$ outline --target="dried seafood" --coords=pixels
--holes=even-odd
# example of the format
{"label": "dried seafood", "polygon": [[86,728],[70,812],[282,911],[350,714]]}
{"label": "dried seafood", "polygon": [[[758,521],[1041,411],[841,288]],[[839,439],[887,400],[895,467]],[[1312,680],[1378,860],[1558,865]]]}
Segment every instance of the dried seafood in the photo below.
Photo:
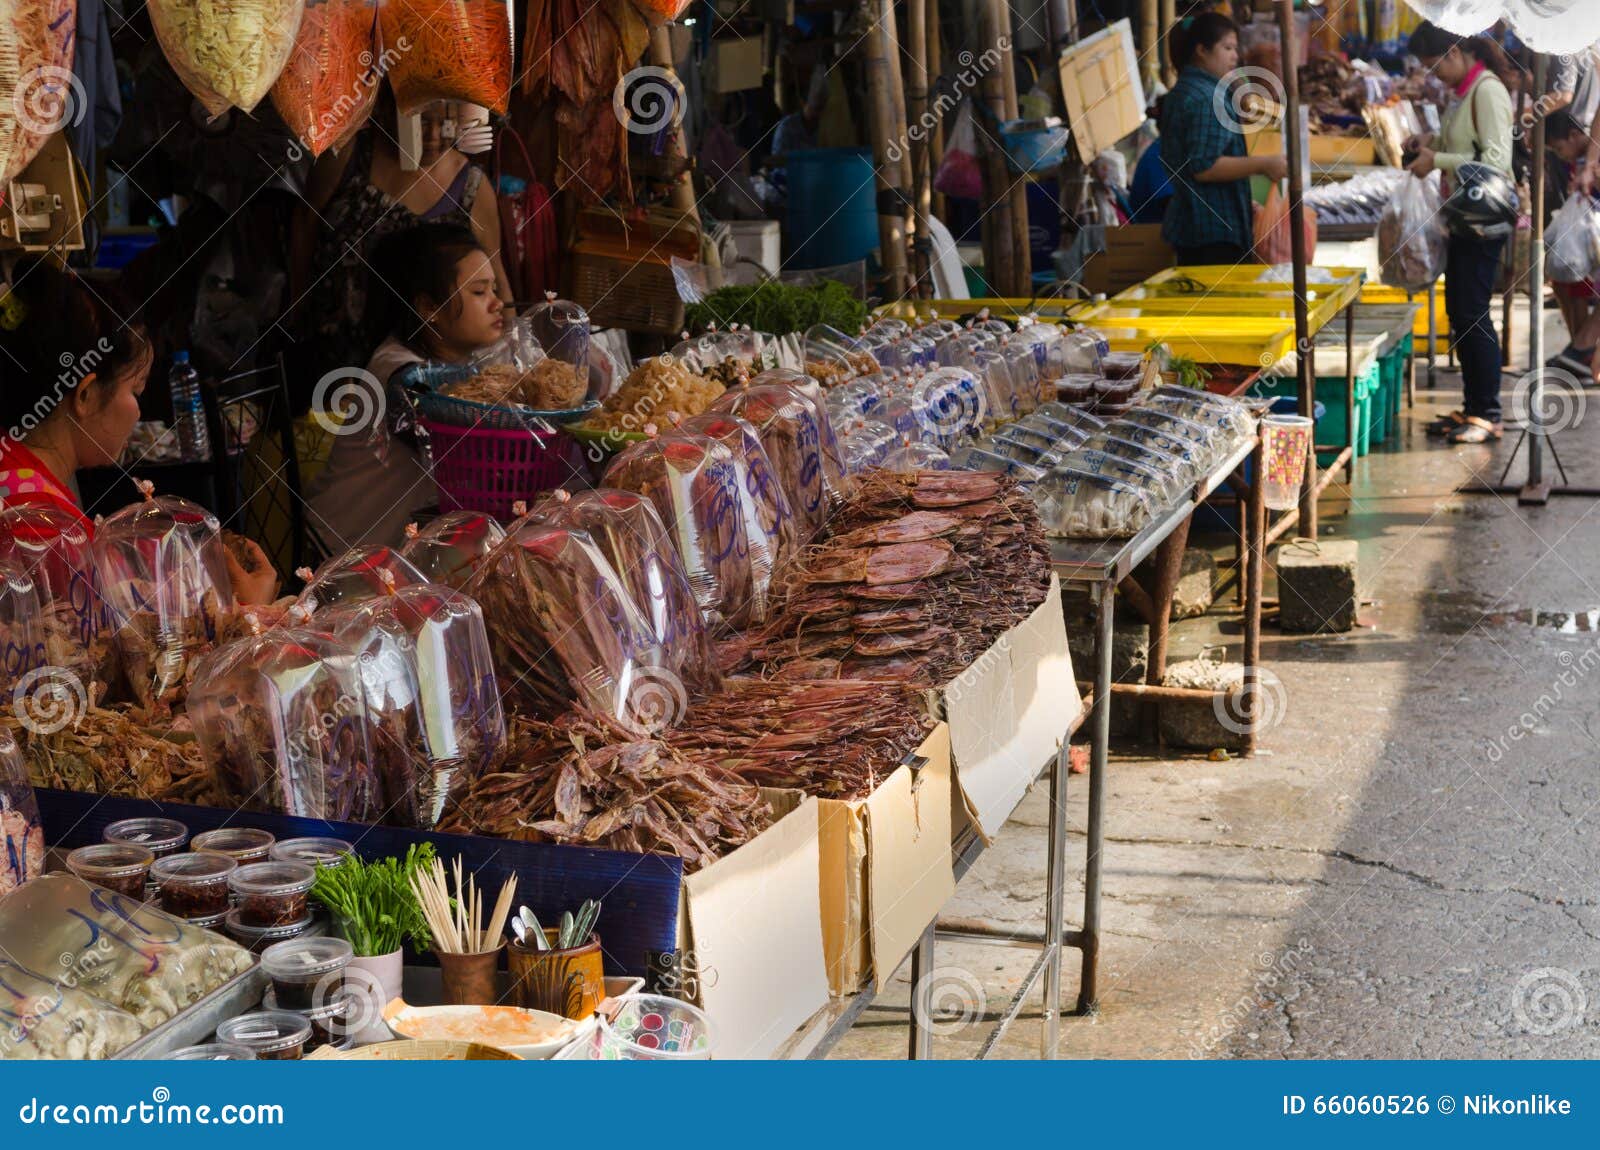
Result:
{"label": "dried seafood", "polygon": [[643,432],[650,422],[665,426],[667,412],[675,412],[685,417],[705,411],[723,392],[723,386],[690,372],[671,356],[659,356],[644,361],[631,372],[621,388],[605,400],[603,408],[585,422],[584,426],[593,430],[632,433]]}
{"label": "dried seafood", "polygon": [[155,732],[137,721],[144,716],[128,709],[101,707],[91,703],[76,721],[56,731],[31,730],[9,715],[0,716],[0,727],[10,729],[23,753],[33,785],[64,790],[207,805],[221,805],[198,744],[181,731]]}
{"label": "dried seafood", "polygon": [[553,841],[642,853],[666,853],[682,857],[688,870],[700,868],[759,834],[771,823],[771,811],[753,784],[721,766],[701,758],[690,758],[662,741],[636,738],[627,728],[576,707],[552,723],[522,718],[513,722],[507,764],[515,768],[487,774],[475,782],[466,798],[447,815],[439,830],[446,832],[486,834],[528,841]]}

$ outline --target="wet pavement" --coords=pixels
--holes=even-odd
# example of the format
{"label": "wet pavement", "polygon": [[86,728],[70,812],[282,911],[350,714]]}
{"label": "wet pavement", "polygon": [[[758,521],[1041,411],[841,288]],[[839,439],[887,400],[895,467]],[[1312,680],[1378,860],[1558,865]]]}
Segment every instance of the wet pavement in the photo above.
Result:
{"label": "wet pavement", "polygon": [[[1360,540],[1361,626],[1346,635],[1282,636],[1270,615],[1262,637],[1263,664],[1277,676],[1275,719],[1255,759],[1218,762],[1133,751],[1115,756],[1110,769],[1100,1014],[1062,1022],[1062,1057],[1595,1057],[1600,1051],[1600,528],[1595,499],[1558,496],[1542,507],[1519,507],[1514,497],[1459,493],[1466,483],[1496,483],[1516,436],[1495,447],[1442,447],[1425,439],[1421,426],[1451,404],[1454,375],[1441,369],[1437,388],[1402,415],[1400,437],[1357,464],[1354,487],[1324,502],[1323,536]],[[1042,786],[1028,795],[997,842],[961,884],[947,914],[1036,929],[1042,924],[1046,799]],[[940,942],[935,990],[937,1055],[969,1057],[1031,963],[1028,952]],[[837,1057],[904,1057],[906,969],[841,1046]],[[1573,484],[1600,485],[1600,392],[1587,391],[1574,404],[1580,421],[1556,440]],[[1171,658],[1184,659],[1219,641],[1239,656],[1238,622],[1217,613],[1174,626]],[[1072,779],[1069,925],[1080,918],[1086,778]],[[1002,1056],[1038,1057],[1040,1030],[1035,1003],[999,1047]],[[1068,952],[1062,995],[1069,1007],[1076,998],[1078,957]],[[1553,319],[1548,347],[1562,345]]]}

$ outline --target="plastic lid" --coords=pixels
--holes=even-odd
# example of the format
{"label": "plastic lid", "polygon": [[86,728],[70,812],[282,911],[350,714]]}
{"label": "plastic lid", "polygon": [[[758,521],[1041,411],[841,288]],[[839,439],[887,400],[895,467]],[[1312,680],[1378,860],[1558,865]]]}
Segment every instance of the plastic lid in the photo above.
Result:
{"label": "plastic lid", "polygon": [[145,846],[153,850],[168,847],[180,847],[188,840],[189,831],[186,825],[175,820],[151,817],[142,817],[122,820],[109,824],[103,832],[103,839],[107,842],[133,843]]}
{"label": "plastic lid", "polygon": [[177,350],[173,356],[173,364],[188,364],[190,361],[190,352],[187,350]]}
{"label": "plastic lid", "polygon": [[159,859],[151,866],[151,877],[159,884],[175,883],[181,885],[206,885],[226,881],[239,864],[231,856],[207,852],[168,855]]}
{"label": "plastic lid", "polygon": [[216,1035],[219,1042],[244,1046],[258,1053],[269,1053],[302,1045],[310,1039],[312,1031],[310,1021],[298,1014],[281,1011],[260,1011],[231,1018],[218,1025]]}
{"label": "plastic lid", "polygon": [[270,858],[277,861],[299,862],[313,867],[318,865],[330,867],[339,865],[354,854],[354,846],[346,840],[328,837],[303,837],[277,842],[271,849]]}
{"label": "plastic lid", "polygon": [[[340,1019],[357,1012],[359,990],[354,987],[347,986],[325,1003],[307,1010],[288,1011],[314,1022]],[[269,985],[263,995],[262,1004],[264,1010],[277,1010],[275,990]]]}
{"label": "plastic lid", "polygon": [[290,895],[310,890],[315,881],[315,871],[311,866],[291,861],[269,861],[242,865],[229,876],[231,890],[240,895]]}
{"label": "plastic lid", "polygon": [[103,843],[78,848],[70,852],[66,860],[67,867],[75,873],[87,871],[98,877],[111,878],[131,876],[148,870],[156,859],[148,848],[132,843]]}
{"label": "plastic lid", "polygon": [[161,1060],[206,1061],[255,1060],[256,1054],[248,1047],[234,1043],[215,1042],[211,1043],[184,1047],[164,1055]]}
{"label": "plastic lid", "polygon": [[261,964],[269,977],[294,982],[311,981],[319,976],[345,969],[353,957],[353,949],[347,940],[320,936],[308,938],[298,938],[274,944],[262,953]]}
{"label": "plastic lid", "polygon": [[268,831],[246,827],[225,827],[195,835],[190,845],[192,852],[210,852],[226,854],[245,853],[266,850],[276,842],[276,836]]}
{"label": "plastic lid", "polygon": [[227,931],[239,941],[251,946],[265,941],[271,944],[294,939],[304,932],[312,924],[313,916],[309,913],[297,923],[260,927],[244,923],[241,919],[241,908],[236,907],[225,914],[225,924]]}

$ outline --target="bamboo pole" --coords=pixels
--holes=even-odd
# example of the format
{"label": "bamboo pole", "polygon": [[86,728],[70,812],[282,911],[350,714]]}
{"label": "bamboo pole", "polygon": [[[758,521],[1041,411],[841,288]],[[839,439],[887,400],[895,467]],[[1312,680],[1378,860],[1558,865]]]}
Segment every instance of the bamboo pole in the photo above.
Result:
{"label": "bamboo pole", "polygon": [[[927,224],[931,206],[931,173],[927,135],[929,96],[927,9],[929,0],[907,0],[907,47],[911,60],[908,91],[908,109],[911,125],[909,154],[911,162],[914,211],[913,269],[915,294],[928,299],[932,293],[930,267],[932,255],[931,234]],[[934,19],[938,20],[936,1]]]}
{"label": "bamboo pole", "polygon": [[1160,20],[1162,75],[1163,82],[1169,90],[1175,82],[1177,71],[1172,61],[1170,39],[1170,33],[1176,23],[1176,0],[1159,0],[1160,8]]}
{"label": "bamboo pole", "polygon": [[[1291,232],[1298,381],[1298,402],[1300,414],[1314,419],[1315,373],[1307,307],[1307,271],[1308,255],[1305,242],[1301,144],[1299,132],[1299,107],[1296,32],[1292,0],[1275,0],[1280,31],[1285,95],[1283,127],[1288,173],[1289,201],[1289,224]],[[1317,507],[1318,495],[1316,451],[1308,451],[1299,507],[1302,534],[1313,540],[1317,535]],[[1314,422],[1311,442],[1316,443]]]}
{"label": "bamboo pole", "polygon": [[[991,293],[1006,296],[1015,295],[1016,273],[1016,253],[1013,241],[1012,200],[1008,192],[1012,177],[989,117],[974,115],[974,126],[983,163],[984,211],[981,220],[984,254],[984,269]],[[1005,102],[1003,80],[1000,73],[1010,62],[1005,60],[1001,65],[988,68],[980,79],[981,95],[994,120],[1005,119]],[[985,0],[979,12],[979,43],[986,51],[997,42],[996,0]]]}
{"label": "bamboo pole", "polygon": [[[1047,25],[1049,49],[1046,54],[1046,65],[1052,73],[1048,86],[1054,90],[1059,114],[1066,117],[1066,103],[1060,80],[1059,58],[1063,49],[1077,40],[1077,16],[1075,0],[1049,0],[1047,7]],[[1076,214],[1085,185],[1084,169],[1076,148],[1069,143],[1056,173],[1059,236],[1057,248],[1066,248],[1069,232],[1075,232],[1077,223]]]}
{"label": "bamboo pole", "polygon": [[1160,29],[1160,0],[1141,0],[1140,24],[1141,76],[1146,93],[1151,91],[1160,77],[1160,58],[1159,51]]}
{"label": "bamboo pole", "polygon": [[[692,177],[687,169],[687,156],[681,119],[688,109],[677,109],[679,123],[669,135],[667,151],[670,158],[680,159],[685,162],[685,169],[673,183],[669,197],[670,207],[691,217],[699,224],[700,220]],[[673,72],[673,61],[669,29],[665,25],[651,30],[647,58],[652,66]]]}
{"label": "bamboo pole", "polygon": [[[990,285],[1010,297],[1027,298],[1032,294],[1028,258],[1029,246],[1025,180],[1010,171],[999,141],[991,129],[980,133],[988,138],[987,185],[985,189],[995,215],[993,248],[1002,261],[1003,273],[998,273]],[[985,7],[987,25],[983,39],[984,50],[996,49],[1000,61],[983,76],[986,101],[999,120],[1012,120],[1019,114],[1013,59],[1011,18],[1007,0],[989,0]]]}
{"label": "bamboo pole", "polygon": [[904,151],[905,135],[903,121],[897,126],[894,114],[895,103],[892,88],[893,72],[890,61],[889,26],[884,18],[884,9],[894,0],[876,0],[871,27],[866,39],[864,70],[866,75],[868,114],[876,176],[881,257],[889,298],[898,300],[907,292],[906,237],[900,155]]}
{"label": "bamboo pole", "polygon": [[[925,62],[930,78],[937,78],[942,72],[942,26],[938,0],[928,0],[932,5],[926,25],[926,51]],[[936,172],[943,158],[945,141],[943,118],[937,117],[931,135],[926,142],[928,146],[928,165],[930,173]],[[931,209],[936,216],[943,220],[946,210],[945,196],[934,190],[931,197]]]}

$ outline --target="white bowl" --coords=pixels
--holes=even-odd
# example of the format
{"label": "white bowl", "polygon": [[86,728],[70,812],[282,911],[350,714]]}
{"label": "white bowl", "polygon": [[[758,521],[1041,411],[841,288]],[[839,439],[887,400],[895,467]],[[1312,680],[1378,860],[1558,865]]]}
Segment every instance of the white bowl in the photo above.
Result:
{"label": "white bowl", "polygon": [[398,1039],[441,1039],[474,1042],[504,1050],[526,1059],[548,1059],[574,1039],[581,1024],[550,1013],[513,1006],[411,1006],[396,998],[384,1011],[384,1020]]}

